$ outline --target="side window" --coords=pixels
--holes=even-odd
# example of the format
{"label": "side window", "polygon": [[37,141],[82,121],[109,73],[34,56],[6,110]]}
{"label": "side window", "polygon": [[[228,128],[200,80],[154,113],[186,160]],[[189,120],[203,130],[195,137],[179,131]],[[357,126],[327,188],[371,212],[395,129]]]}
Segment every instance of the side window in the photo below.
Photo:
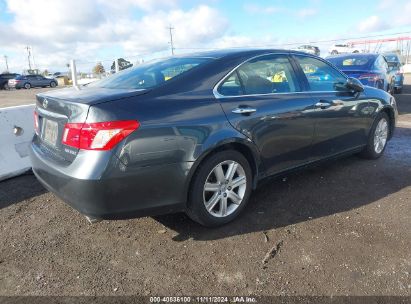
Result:
{"label": "side window", "polygon": [[322,61],[315,58],[304,56],[296,56],[297,61],[301,67],[307,79],[309,86],[309,91],[336,91],[343,90],[346,79],[340,72],[328,64]]}
{"label": "side window", "polygon": [[265,56],[258,57],[243,64],[235,71],[222,83],[218,89],[219,93],[225,96],[233,96],[259,94],[267,94],[278,93],[295,92],[300,90],[291,64],[287,56],[283,55],[267,55]]}
{"label": "side window", "polygon": [[228,96],[237,96],[244,95],[242,85],[239,79],[237,71],[234,71],[222,84],[219,88],[218,91],[221,95]]}
{"label": "side window", "polygon": [[246,95],[255,94],[262,94],[279,93],[294,92],[298,91],[296,77],[289,59],[284,55],[266,55],[268,56],[259,57],[243,64],[238,69],[238,73]]}

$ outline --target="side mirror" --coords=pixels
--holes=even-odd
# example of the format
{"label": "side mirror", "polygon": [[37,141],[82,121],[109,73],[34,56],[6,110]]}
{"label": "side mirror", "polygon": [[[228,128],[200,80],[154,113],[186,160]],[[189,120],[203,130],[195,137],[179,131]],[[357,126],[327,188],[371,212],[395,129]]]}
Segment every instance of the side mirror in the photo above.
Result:
{"label": "side mirror", "polygon": [[355,78],[350,78],[352,77],[348,78],[346,83],[345,86],[349,89],[354,91],[355,92],[362,92],[364,91],[364,87],[362,83],[357,79]]}

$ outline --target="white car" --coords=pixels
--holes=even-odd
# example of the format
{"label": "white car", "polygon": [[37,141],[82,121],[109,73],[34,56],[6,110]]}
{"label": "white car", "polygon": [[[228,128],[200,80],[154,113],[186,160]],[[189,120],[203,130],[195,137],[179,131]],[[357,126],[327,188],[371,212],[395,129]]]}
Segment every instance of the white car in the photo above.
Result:
{"label": "white car", "polygon": [[335,44],[329,49],[329,53],[333,55],[339,54],[352,53],[359,53],[362,51],[358,48],[356,48],[351,46],[347,44]]}

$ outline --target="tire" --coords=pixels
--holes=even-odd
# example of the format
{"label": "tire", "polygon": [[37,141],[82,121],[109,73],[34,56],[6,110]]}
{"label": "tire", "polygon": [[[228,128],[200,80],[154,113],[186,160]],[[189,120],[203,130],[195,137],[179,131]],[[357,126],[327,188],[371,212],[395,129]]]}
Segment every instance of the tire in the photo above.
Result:
{"label": "tire", "polygon": [[[388,140],[390,133],[390,120],[386,113],[380,112],[375,119],[373,124],[368,138],[367,145],[364,149],[360,154],[363,158],[370,159],[378,159],[384,153]],[[378,140],[382,140],[378,146],[376,142]],[[384,123],[386,128],[380,128]],[[378,132],[379,136],[375,134]],[[384,139],[385,136],[385,141]]]}
{"label": "tire", "polygon": [[360,52],[358,50],[354,50],[353,53],[356,54]]}
{"label": "tire", "polygon": [[4,91],[5,90],[9,90],[8,82],[7,84],[6,82],[3,86]]}
{"label": "tire", "polygon": [[[232,150],[226,150],[212,155],[205,159],[198,168],[193,178],[189,192],[189,199],[186,214],[193,220],[204,226],[211,227],[217,227],[228,223],[236,218],[245,207],[249,200],[250,195],[252,191],[252,171],[249,163],[245,157],[239,152]],[[236,168],[233,174],[227,180],[229,169]],[[206,191],[206,183],[210,185]],[[233,185],[236,180],[237,182]]]}
{"label": "tire", "polygon": [[29,83],[25,83],[24,86],[25,89],[30,89],[31,88],[31,84]]}
{"label": "tire", "polygon": [[338,51],[337,50],[333,50],[331,53],[331,55],[337,55],[338,53]]}
{"label": "tire", "polygon": [[53,88],[57,86],[56,82],[53,81],[50,83],[50,87]]}
{"label": "tire", "polygon": [[394,88],[394,93],[397,94],[402,94],[402,88]]}
{"label": "tire", "polygon": [[388,92],[392,95],[394,95],[395,91],[395,79],[392,79],[389,85],[389,87]]}

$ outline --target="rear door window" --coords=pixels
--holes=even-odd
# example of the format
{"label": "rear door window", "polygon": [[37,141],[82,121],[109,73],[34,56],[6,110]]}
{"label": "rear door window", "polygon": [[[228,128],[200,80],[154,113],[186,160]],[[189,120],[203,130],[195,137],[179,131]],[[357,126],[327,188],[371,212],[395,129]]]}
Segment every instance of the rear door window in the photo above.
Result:
{"label": "rear door window", "polygon": [[295,56],[296,60],[300,66],[306,77],[309,87],[309,91],[341,91],[345,84],[347,79],[343,74],[334,68],[330,65],[323,61],[318,59],[306,56]]}
{"label": "rear door window", "polygon": [[254,95],[297,92],[300,88],[290,61],[286,55],[264,55],[266,56],[261,56],[244,63],[222,83],[218,90],[219,93],[225,96]]}

